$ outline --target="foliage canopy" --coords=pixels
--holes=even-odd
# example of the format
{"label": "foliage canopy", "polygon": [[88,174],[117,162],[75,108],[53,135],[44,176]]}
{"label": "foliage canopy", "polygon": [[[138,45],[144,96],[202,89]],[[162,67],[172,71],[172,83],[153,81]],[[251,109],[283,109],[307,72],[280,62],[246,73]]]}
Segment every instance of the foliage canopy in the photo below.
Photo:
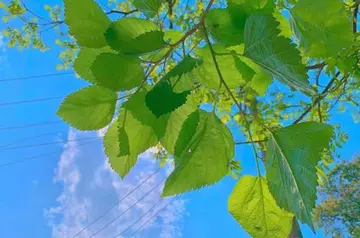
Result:
{"label": "foliage canopy", "polygon": [[[357,30],[358,1],[324,0],[209,0],[205,1],[157,0],[110,1],[105,8],[93,0],[64,0],[63,4],[44,7],[51,19],[39,15],[18,0],[0,4],[4,14],[2,19],[6,24],[3,34],[7,39],[9,47],[27,48],[31,47],[46,51],[50,47],[40,36],[51,29],[60,34],[56,43],[62,47],[60,70],[72,67],[81,78],[91,85],[68,96],[60,106],[57,114],[72,126],[80,130],[96,130],[109,126],[103,141],[110,165],[121,177],[125,177],[136,163],[139,154],[156,145],[175,167],[164,185],[163,196],[172,196],[214,184],[229,174],[238,179],[240,172],[239,158],[234,157],[236,146],[247,144],[253,148],[258,176],[242,175],[229,198],[229,211],[244,229],[254,237],[289,237],[298,226],[297,219],[314,229],[312,217],[316,199],[317,186],[325,180],[324,174],[336,153],[336,148],[346,141],[346,136],[338,125],[329,125],[333,107],[338,106],[351,108],[354,120],[359,120],[360,84],[359,51],[360,47]],[[234,141],[234,135],[240,131],[245,142]]]}

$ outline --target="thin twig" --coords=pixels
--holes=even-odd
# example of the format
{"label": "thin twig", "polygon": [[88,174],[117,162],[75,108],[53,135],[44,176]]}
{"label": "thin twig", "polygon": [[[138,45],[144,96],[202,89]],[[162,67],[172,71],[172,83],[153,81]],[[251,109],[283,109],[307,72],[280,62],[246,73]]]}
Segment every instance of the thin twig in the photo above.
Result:
{"label": "thin twig", "polygon": [[[301,114],[299,118],[295,120],[292,124],[296,124],[300,122],[314,107],[315,106],[328,95],[329,91],[333,85],[336,81],[337,77],[341,74],[340,73],[339,71],[330,81],[325,88],[321,94],[317,96],[311,105]],[[340,87],[344,82],[349,76],[350,75],[345,75],[340,81]],[[336,87],[332,90],[335,90],[339,87]]]}
{"label": "thin twig", "polygon": [[264,143],[268,141],[266,140],[258,140],[254,141],[250,141],[240,142],[235,142],[236,145],[241,145],[252,144],[256,143],[254,144]]}
{"label": "thin twig", "polygon": [[[316,75],[315,82],[316,80],[316,85],[319,86],[319,79],[321,74],[323,70],[325,65],[323,67],[319,68],[319,69]],[[319,100],[318,107],[318,112],[319,120],[322,124],[323,119],[322,118],[321,107],[321,103]]]}

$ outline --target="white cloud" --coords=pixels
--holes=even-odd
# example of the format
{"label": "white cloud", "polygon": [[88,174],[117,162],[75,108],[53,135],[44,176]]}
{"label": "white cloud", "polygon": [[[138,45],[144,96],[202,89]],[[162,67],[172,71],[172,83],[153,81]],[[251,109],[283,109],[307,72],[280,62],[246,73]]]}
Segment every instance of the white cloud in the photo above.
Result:
{"label": "white cloud", "polygon": [[[81,133],[70,130],[68,137],[69,142],[64,145],[64,149],[55,172],[54,182],[63,184],[63,190],[56,200],[58,205],[45,210],[45,214],[52,231],[52,237],[66,238],[71,237],[107,210],[146,179],[148,180],[101,219],[82,232],[78,237],[88,237],[106,225],[111,224],[94,237],[112,237],[120,233],[133,223],[153,206],[160,198],[164,180],[170,169],[164,168],[154,175],[158,168],[152,157],[154,149],[147,151],[140,156],[138,163],[124,180],[120,179],[118,175],[111,169],[104,155],[101,143],[95,142],[88,146],[78,144],[74,139],[89,136],[89,133]],[[181,237],[182,218],[185,214],[185,200],[177,199],[172,202],[147,224],[137,233],[137,237],[161,237],[166,238]],[[122,235],[128,237],[169,202],[171,198],[161,199],[157,206],[146,215],[130,229]],[[141,201],[136,202],[158,184],[160,184]],[[132,209],[120,216],[119,215],[135,203],[136,204]],[[97,134],[101,136],[104,132]]]}

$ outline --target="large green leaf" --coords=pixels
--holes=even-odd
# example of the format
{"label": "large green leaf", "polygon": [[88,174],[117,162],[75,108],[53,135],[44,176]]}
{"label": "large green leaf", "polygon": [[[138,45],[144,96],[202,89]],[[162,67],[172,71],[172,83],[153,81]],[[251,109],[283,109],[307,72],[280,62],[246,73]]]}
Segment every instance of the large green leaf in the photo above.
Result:
{"label": "large green leaf", "polygon": [[146,105],[146,98],[147,92],[145,91],[140,91],[134,95],[125,103],[123,107],[129,111],[132,115],[137,120],[144,125],[151,127],[155,132],[159,139],[163,137],[165,132],[169,115],[164,115],[158,118],[152,113]]}
{"label": "large green leaf", "polygon": [[300,90],[305,93],[310,95],[315,93],[311,86],[309,84],[305,70],[305,66],[301,63],[301,59],[299,52],[294,44],[292,44],[290,40],[282,36],[278,36],[280,32],[277,28],[278,24],[271,15],[252,15],[247,20],[245,28],[245,51],[244,55],[260,66],[271,74],[277,79],[293,88]]}
{"label": "large green leaf", "polygon": [[[181,153],[180,157],[176,159],[176,166],[174,170],[170,175],[166,181],[162,196],[169,196],[200,188],[204,186],[216,183],[228,173],[229,163],[234,155],[234,144],[232,135],[228,128],[212,113],[199,110],[193,113],[199,113],[199,121],[197,125],[196,133],[191,138],[179,136],[179,142],[185,139],[187,140],[187,145]],[[190,125],[188,123],[184,122],[184,126]],[[189,130],[183,127],[182,130]],[[191,114],[189,118],[192,118]]]}
{"label": "large green leaf", "polygon": [[[203,64],[195,69],[197,79],[211,89],[218,90],[220,84],[220,80],[215,66],[208,46],[196,49],[196,54],[203,60]],[[234,88],[238,87],[245,82],[242,77],[242,73],[239,72],[237,67],[234,61],[234,57],[231,55],[218,55],[216,58],[222,74],[227,84],[230,88]],[[230,51],[219,45],[212,45],[216,53],[230,53]]]}
{"label": "large green leaf", "polygon": [[244,30],[246,22],[250,15],[255,14],[271,14],[274,10],[275,5],[273,0],[228,0],[228,10],[231,20],[233,28],[236,28],[241,36],[240,43],[244,42]]}
{"label": "large green leaf", "polygon": [[133,4],[135,8],[142,12],[145,16],[151,18],[157,15],[158,11],[161,6],[165,1],[166,0],[133,0]]}
{"label": "large green leaf", "polygon": [[354,40],[351,23],[344,8],[343,2],[338,0],[300,0],[291,11],[293,23],[294,31],[300,42],[300,46],[305,52],[306,56],[318,58],[331,57],[335,56],[344,48],[348,47]]}
{"label": "large green leaf", "polygon": [[[225,81],[230,88],[236,88],[250,80],[249,84],[258,94],[263,95],[270,84],[271,84],[272,80],[271,76],[259,66],[247,58],[239,55],[243,54],[243,47],[241,46],[226,48],[219,45],[213,45],[215,52],[221,54],[216,56],[218,64]],[[197,78],[201,82],[211,89],[217,90],[219,87],[220,80],[212,59],[208,47],[196,49],[198,55],[204,62],[194,70],[193,78]],[[244,64],[240,65],[239,66],[239,61]]]}
{"label": "large green leaf", "polygon": [[243,32],[234,26],[231,20],[230,15],[227,9],[212,9],[208,14],[206,21],[206,28],[217,41],[227,46],[233,45],[237,45],[243,42]]}
{"label": "large green leaf", "polygon": [[252,237],[271,238],[288,238],[292,228],[293,219],[294,215],[280,208],[276,203],[269,190],[266,179],[262,177],[243,176],[237,184],[229,198],[228,205],[229,211],[236,220]]}
{"label": "large green leaf", "polygon": [[[142,56],[143,59],[148,61],[155,62],[159,61],[160,60],[167,54],[170,49],[171,51],[171,47],[172,46],[168,45],[164,47],[163,48],[153,52],[143,55]],[[184,33],[183,32],[171,29],[169,30],[164,32],[164,38],[163,36],[164,41],[168,44],[174,44],[183,37]]]}
{"label": "large green leaf", "polygon": [[144,80],[145,76],[143,69],[140,64],[140,61],[137,57],[111,53],[100,53],[96,58],[91,68],[92,73],[97,83],[115,91],[125,90],[129,90],[139,85]]}
{"label": "large green leaf", "polygon": [[76,39],[79,45],[83,47],[94,48],[99,48],[103,47],[107,45],[105,39],[104,34],[108,28],[111,22],[106,15],[98,5],[92,0],[64,0],[65,10],[65,22],[69,27],[69,31],[72,36]]}
{"label": "large green leaf", "polygon": [[[113,122],[107,131],[103,140],[105,152],[109,160],[111,166],[122,178],[126,176],[131,169],[136,163],[139,155],[145,151],[149,148],[155,146],[158,141],[156,135],[154,131],[151,127],[144,125],[133,117],[132,113],[128,111],[125,114],[125,110],[121,110],[121,112],[118,119]],[[120,146],[119,141],[122,141],[119,137],[119,128],[123,128],[126,132],[128,139],[129,145],[128,151],[120,151]],[[129,155],[121,156],[119,155],[127,153]]]}
{"label": "large green leaf", "polygon": [[104,47],[104,48],[97,49],[93,48],[82,48],[79,53],[74,63],[74,69],[79,76],[88,81],[95,84],[98,83],[94,77],[92,72],[91,71],[91,67],[94,62],[99,54],[106,52],[115,52],[108,47]]}
{"label": "large green leaf", "polygon": [[157,25],[153,21],[136,18],[124,18],[112,23],[107,31],[106,30],[105,36],[108,43],[113,49],[129,54],[142,54],[157,50],[163,47],[165,43],[163,39],[164,37],[164,33],[158,30]]}
{"label": "large green leaf", "polygon": [[313,122],[306,122],[300,124],[289,126],[272,133],[268,142],[266,157],[266,164],[267,178],[270,190],[280,207],[295,213],[296,217],[313,228],[312,215],[312,210],[315,205],[317,180],[316,167],[321,158],[321,153],[329,147],[329,143],[333,134],[333,130],[330,125]]}
{"label": "large green leaf", "polygon": [[104,127],[110,123],[114,115],[117,98],[117,94],[105,88],[98,86],[90,86],[92,87],[87,87],[80,90],[67,96],[56,113],[61,117],[68,123],[72,126],[80,130],[96,130],[100,129]]}
{"label": "large green leaf", "polygon": [[146,105],[154,114],[157,117],[167,114],[173,111],[184,104],[185,104],[188,95],[190,94],[194,81],[187,78],[182,78],[182,76],[191,72],[203,62],[190,56],[185,56],[183,60],[181,61],[162,78],[160,82],[151,89],[146,96]]}
{"label": "large green leaf", "polygon": [[198,105],[195,101],[193,95],[189,95],[185,104],[180,107],[174,111],[170,114],[168,119],[166,128],[164,136],[161,139],[161,143],[164,147],[169,153],[174,154],[175,152],[175,145],[180,133],[182,127],[184,122],[188,117],[191,113],[198,109]]}
{"label": "large green leaf", "polygon": [[152,111],[157,118],[161,116],[169,113],[173,111],[184,104],[185,104],[187,97],[191,92],[190,90],[179,93],[174,92],[171,85],[169,81],[163,80],[157,84],[152,90],[150,90],[146,96],[146,104],[148,108]]}

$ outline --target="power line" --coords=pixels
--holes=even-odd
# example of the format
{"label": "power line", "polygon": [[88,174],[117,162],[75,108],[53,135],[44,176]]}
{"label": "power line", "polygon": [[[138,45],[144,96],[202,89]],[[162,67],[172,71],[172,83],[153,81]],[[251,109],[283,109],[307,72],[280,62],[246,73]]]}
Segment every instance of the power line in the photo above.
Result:
{"label": "power line", "polygon": [[[153,218],[158,216],[160,213],[162,211],[175,200],[175,198],[173,199],[169,202],[162,208],[160,209],[152,216],[142,225],[133,233],[132,234],[130,237],[130,238],[133,237],[148,224]],[[146,215],[145,213],[144,217]]]}
{"label": "power line", "polygon": [[31,148],[44,146],[57,144],[61,144],[69,142],[76,142],[90,140],[95,140],[103,138],[98,136],[96,137],[91,137],[85,138],[73,139],[60,141],[48,142],[38,144],[34,144],[18,146],[10,147],[0,148],[0,152],[2,151],[6,151],[19,149],[26,148]]}
{"label": "power line", "polygon": [[59,99],[61,99],[65,97],[63,96],[60,96],[56,97],[50,97],[44,98],[32,99],[28,100],[16,101],[10,102],[0,103],[0,106],[4,106],[15,105],[31,103],[46,101],[54,100]]}
{"label": "power line", "polygon": [[59,124],[63,122],[64,121],[58,120],[60,121],[52,121],[40,123],[29,124],[21,125],[6,127],[0,127],[0,131],[16,130],[19,129],[34,127],[42,126],[47,125]]}
{"label": "power line", "polygon": [[123,197],[115,203],[109,208],[99,216],[83,228],[72,237],[73,238],[77,237],[79,235],[88,228],[95,223],[101,219],[107,214],[124,200],[128,197],[138,189],[145,183],[154,176],[162,169],[158,168],[157,170],[148,177],[145,179],[133,189]]}
{"label": "power line", "polygon": [[152,192],[157,188],[165,181],[166,177],[159,182],[161,183],[159,183],[142,196],[138,201],[133,204],[124,211],[122,212],[117,216],[109,222],[107,223],[102,227],[90,236],[90,238],[93,237],[99,233],[113,223],[118,219],[124,214],[128,211],[132,209],[134,207],[141,201],[145,198]]}
{"label": "power line", "polygon": [[[160,209],[153,215],[142,225],[133,233],[132,234],[130,237],[134,237],[137,232],[138,232],[146,226],[151,220],[159,215],[159,213],[168,207],[175,199],[176,198],[174,198],[170,200],[165,206]],[[156,206],[162,199],[159,199],[153,206],[138,219],[128,227],[120,233],[115,236],[114,237],[114,238],[119,236],[126,232],[128,230],[137,223],[148,214],[151,210],[155,208]]]}
{"label": "power line", "polygon": [[61,132],[56,132],[46,133],[34,136],[28,137],[21,139],[17,140],[1,145],[0,144],[0,149],[6,147],[26,141],[47,136],[56,135],[64,133],[67,133],[67,131],[59,131]]}
{"label": "power line", "polygon": [[[55,154],[59,153],[59,150],[55,150],[57,151],[54,151],[47,153],[34,156],[32,156],[19,160],[2,164],[0,164],[0,169],[4,167],[7,167],[13,165],[18,164],[29,161],[34,160],[47,156],[55,155]],[[86,143],[80,144],[77,146],[81,146],[90,144],[96,141],[97,140],[94,140]]]}
{"label": "power line", "polygon": [[0,80],[0,83],[6,82],[21,81],[25,80],[36,79],[48,77],[52,77],[68,75],[74,75],[74,72],[65,72],[61,73],[51,73],[38,75],[30,76],[21,77],[11,78],[7,78]]}

